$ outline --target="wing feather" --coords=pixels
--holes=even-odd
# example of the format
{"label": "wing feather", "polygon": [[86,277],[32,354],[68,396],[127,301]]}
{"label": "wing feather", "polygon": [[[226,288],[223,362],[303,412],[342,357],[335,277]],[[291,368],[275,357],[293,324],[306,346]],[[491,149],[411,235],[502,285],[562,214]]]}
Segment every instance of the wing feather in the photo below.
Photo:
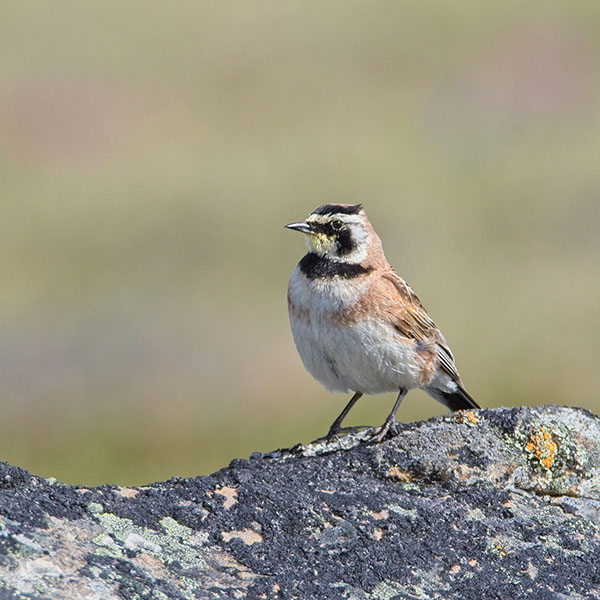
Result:
{"label": "wing feather", "polygon": [[426,311],[417,295],[412,289],[394,270],[382,275],[382,279],[390,281],[397,293],[396,301],[392,305],[391,315],[394,327],[404,336],[426,344],[431,344],[434,348],[437,355],[440,367],[455,381],[460,382],[460,377],[455,365],[452,353],[444,337]]}

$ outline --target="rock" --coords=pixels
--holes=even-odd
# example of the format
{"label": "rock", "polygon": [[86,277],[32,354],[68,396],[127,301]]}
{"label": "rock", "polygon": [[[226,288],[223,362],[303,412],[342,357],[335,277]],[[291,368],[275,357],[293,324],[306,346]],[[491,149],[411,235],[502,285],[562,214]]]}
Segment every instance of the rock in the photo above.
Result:
{"label": "rock", "polygon": [[105,486],[91,489],[65,485],[5,464],[0,466],[0,599],[225,599],[233,598],[366,599],[561,599],[600,598],[600,420],[585,410],[554,407],[466,411],[403,426],[397,437],[376,445],[365,443],[368,432],[355,431],[328,445],[320,442],[231,462],[230,466],[210,476],[172,480],[136,488]]}

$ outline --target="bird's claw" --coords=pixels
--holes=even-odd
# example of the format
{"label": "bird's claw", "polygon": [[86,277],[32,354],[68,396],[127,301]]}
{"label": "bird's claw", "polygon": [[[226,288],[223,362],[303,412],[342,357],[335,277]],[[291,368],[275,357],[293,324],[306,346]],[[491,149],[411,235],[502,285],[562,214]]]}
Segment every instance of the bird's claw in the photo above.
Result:
{"label": "bird's claw", "polygon": [[326,435],[319,440],[324,440],[327,444],[340,441],[343,434],[347,434],[363,430],[365,426],[334,427],[332,426]]}
{"label": "bird's claw", "polygon": [[370,443],[380,443],[386,439],[394,437],[399,434],[399,430],[397,422],[394,420],[386,421],[383,425],[379,427],[374,429],[373,434],[370,439]]}

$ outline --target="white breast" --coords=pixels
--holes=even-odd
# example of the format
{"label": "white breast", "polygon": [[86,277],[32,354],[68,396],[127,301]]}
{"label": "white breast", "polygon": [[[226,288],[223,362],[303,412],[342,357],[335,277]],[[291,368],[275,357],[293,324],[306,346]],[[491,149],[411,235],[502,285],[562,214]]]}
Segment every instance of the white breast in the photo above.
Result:
{"label": "white breast", "polygon": [[422,361],[415,350],[414,341],[401,336],[390,323],[374,315],[366,315],[352,322],[341,322],[340,314],[352,307],[366,290],[367,278],[345,279],[336,278],[309,280],[297,267],[290,279],[288,293],[290,309],[290,320],[295,344],[306,368],[326,389],[337,392],[358,391],[371,394],[397,390],[401,387],[411,388],[418,387]]}

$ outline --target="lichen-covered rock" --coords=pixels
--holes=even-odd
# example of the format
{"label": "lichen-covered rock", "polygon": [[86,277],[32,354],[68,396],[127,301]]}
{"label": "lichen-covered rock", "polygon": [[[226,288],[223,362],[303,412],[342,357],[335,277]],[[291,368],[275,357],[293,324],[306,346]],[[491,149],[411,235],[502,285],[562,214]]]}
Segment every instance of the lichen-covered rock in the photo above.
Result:
{"label": "lichen-covered rock", "polygon": [[73,487],[37,477],[5,464],[0,466],[0,599],[187,599],[266,598],[443,599],[600,598],[600,420],[587,411],[554,407],[465,411],[404,426],[398,436],[380,444],[366,444],[368,432],[353,432],[330,444],[320,442],[231,462],[230,466],[210,476],[166,481],[138,488],[107,486],[90,489]]}

